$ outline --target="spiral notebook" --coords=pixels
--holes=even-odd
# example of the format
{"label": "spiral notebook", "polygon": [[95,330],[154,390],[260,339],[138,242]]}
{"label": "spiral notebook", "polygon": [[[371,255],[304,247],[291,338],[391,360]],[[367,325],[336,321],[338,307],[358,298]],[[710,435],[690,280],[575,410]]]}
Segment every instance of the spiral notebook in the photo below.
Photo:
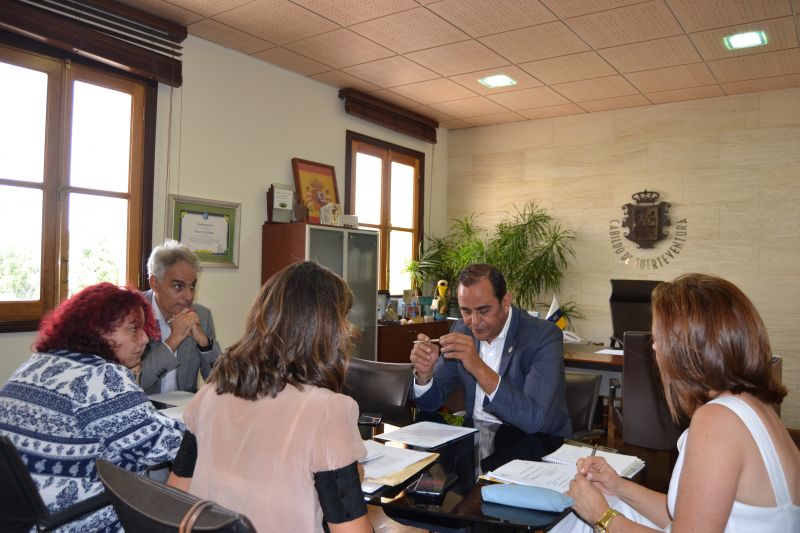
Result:
{"label": "spiral notebook", "polygon": [[[644,468],[645,464],[643,460],[635,456],[628,455],[598,450],[596,456],[603,457],[610,466],[621,476],[629,478],[633,476]],[[564,444],[558,449],[552,453],[543,457],[542,461],[551,463],[575,465],[579,459],[591,455],[592,448],[568,444]]]}

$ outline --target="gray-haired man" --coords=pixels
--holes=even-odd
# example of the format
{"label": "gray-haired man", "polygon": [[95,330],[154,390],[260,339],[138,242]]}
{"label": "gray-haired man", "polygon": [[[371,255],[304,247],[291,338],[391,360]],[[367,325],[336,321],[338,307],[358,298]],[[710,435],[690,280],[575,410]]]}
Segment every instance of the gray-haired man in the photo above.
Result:
{"label": "gray-haired man", "polygon": [[170,392],[176,390],[196,392],[198,370],[205,379],[221,352],[219,344],[215,338],[213,319],[209,309],[193,302],[199,268],[199,258],[187,247],[173,240],[169,240],[153,249],[147,265],[151,290],[144,293],[150,302],[159,325],[162,337],[160,341],[150,342],[143,356],[140,383],[147,394]]}

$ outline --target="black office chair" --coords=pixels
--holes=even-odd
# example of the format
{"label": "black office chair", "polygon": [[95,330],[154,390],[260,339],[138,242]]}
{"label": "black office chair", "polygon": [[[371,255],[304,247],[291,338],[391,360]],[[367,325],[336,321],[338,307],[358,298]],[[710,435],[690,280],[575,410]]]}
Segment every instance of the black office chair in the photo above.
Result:
{"label": "black office chair", "polygon": [[[188,512],[200,499],[187,493],[121,468],[103,460],[97,460],[97,471],[125,531],[146,531],[150,533],[178,533],[181,522]],[[210,501],[210,505],[199,514],[191,530],[200,532],[245,533],[255,532],[255,529],[247,517],[229,510]]]}
{"label": "black office chair", "polygon": [[0,436],[0,530],[7,533],[28,532],[33,528],[41,532],[51,531],[110,504],[105,492],[78,502],[74,505],[54,513],[50,513],[45,505],[27,468],[10,439],[5,436]]}
{"label": "black office chair", "polygon": [[652,347],[652,335],[648,332],[627,331],[624,335],[624,357],[622,377],[623,397],[621,410],[615,406],[616,391],[619,386],[618,380],[611,378],[609,393],[609,446],[614,438],[617,428],[621,429],[623,443],[634,446],[677,453],[677,441],[683,431],[688,425],[688,420],[677,424],[673,421],[669,412],[654,353]]}
{"label": "black office chair", "polygon": [[609,300],[612,324],[612,335],[609,340],[612,347],[617,345],[624,347],[624,332],[629,331],[650,331],[652,322],[651,303],[651,295],[654,288],[662,282],[650,280],[633,280],[611,279],[611,295]]}
{"label": "black office chair", "polygon": [[593,425],[601,384],[602,376],[596,373],[565,371],[567,406],[572,423],[573,440],[588,442],[595,442],[606,437],[606,432],[601,429],[594,429]]}
{"label": "black office chair", "polygon": [[372,361],[353,357],[350,360],[346,371],[344,393],[358,400],[396,406],[404,406],[407,400],[411,383],[413,366],[409,363],[392,363]]}

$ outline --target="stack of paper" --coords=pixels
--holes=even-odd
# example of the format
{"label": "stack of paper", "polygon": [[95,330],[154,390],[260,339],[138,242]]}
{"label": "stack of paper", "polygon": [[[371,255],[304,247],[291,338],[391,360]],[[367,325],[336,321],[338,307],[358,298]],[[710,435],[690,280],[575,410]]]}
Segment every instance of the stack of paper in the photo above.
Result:
{"label": "stack of paper", "polygon": [[545,488],[557,491],[562,493],[568,490],[570,481],[575,477],[576,469],[573,465],[555,464],[534,461],[514,460],[493,471],[488,472],[485,477],[491,480]]}
{"label": "stack of paper", "polygon": [[438,454],[388,446],[371,440],[363,442],[367,449],[367,457],[361,462],[365,473],[365,478],[361,488],[363,492],[370,493],[385,485],[394,486],[404,481],[430,464],[438,458]]}
{"label": "stack of paper", "polygon": [[[645,464],[642,460],[635,456],[628,455],[598,450],[595,456],[603,457],[610,466],[621,476],[630,478],[644,468]],[[541,459],[546,462],[575,466],[580,458],[591,456],[592,448],[568,444],[564,444],[557,450]]]}
{"label": "stack of paper", "polygon": [[374,438],[399,442],[413,446],[428,449],[436,447],[466,435],[478,431],[474,428],[467,428],[431,422],[419,422],[399,429],[375,436]]}

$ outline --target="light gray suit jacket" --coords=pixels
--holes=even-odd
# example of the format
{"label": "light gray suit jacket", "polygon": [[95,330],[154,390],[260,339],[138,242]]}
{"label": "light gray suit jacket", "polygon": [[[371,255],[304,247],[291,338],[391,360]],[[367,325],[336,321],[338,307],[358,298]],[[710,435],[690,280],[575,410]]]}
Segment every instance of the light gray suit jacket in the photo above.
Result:
{"label": "light gray suit jacket", "polygon": [[[141,388],[148,394],[161,393],[161,378],[169,371],[177,367],[177,384],[178,390],[196,392],[198,370],[202,373],[203,379],[207,378],[214,363],[221,353],[221,348],[215,337],[215,332],[213,320],[210,309],[196,303],[191,306],[198,315],[201,327],[207,336],[212,342],[212,349],[207,352],[200,352],[197,344],[191,336],[187,337],[179,346],[175,356],[163,341],[151,341],[143,354],[140,381]],[[148,301],[152,301],[152,290],[142,293]]]}

